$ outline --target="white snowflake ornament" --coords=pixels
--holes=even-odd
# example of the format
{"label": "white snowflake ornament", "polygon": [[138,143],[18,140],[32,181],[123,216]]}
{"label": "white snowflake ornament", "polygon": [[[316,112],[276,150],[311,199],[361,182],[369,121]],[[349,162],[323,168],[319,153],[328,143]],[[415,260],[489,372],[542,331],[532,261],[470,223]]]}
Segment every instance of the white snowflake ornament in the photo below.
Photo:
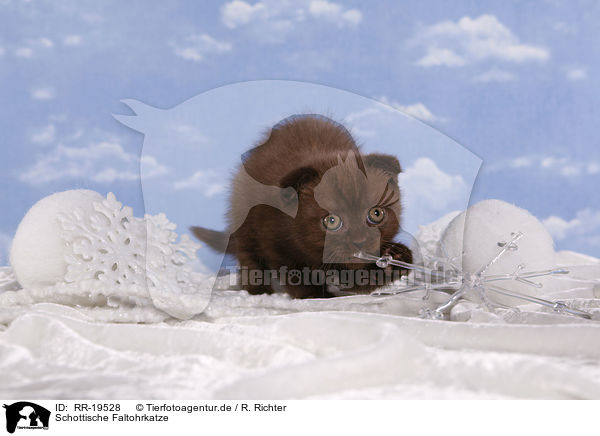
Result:
{"label": "white snowflake ornament", "polygon": [[[52,276],[33,278],[23,284],[18,265],[27,264],[29,259],[16,256],[13,266],[18,280],[24,288],[32,287],[36,288],[52,286],[56,294],[78,295],[83,305],[98,305],[103,303],[109,307],[154,307],[176,318],[187,319],[203,311],[208,303],[210,295],[205,286],[197,286],[204,280],[203,276],[192,271],[190,264],[196,257],[195,253],[199,246],[185,234],[177,243],[176,225],[170,222],[164,214],[134,218],[132,208],[122,205],[111,192],[104,198],[99,193],[79,195],[79,204],[71,203],[69,208],[55,208],[53,215],[45,216],[40,213],[36,220],[27,220],[33,224],[23,227],[23,232],[34,231],[40,225],[36,221],[52,221],[54,233],[51,237],[60,241],[44,255],[60,260],[62,275],[54,271]],[[62,205],[64,198],[73,198],[73,190],[51,196]],[[30,247],[21,251],[29,254],[34,248]],[[17,244],[14,253],[20,252]],[[35,238],[28,243],[35,245]]]}

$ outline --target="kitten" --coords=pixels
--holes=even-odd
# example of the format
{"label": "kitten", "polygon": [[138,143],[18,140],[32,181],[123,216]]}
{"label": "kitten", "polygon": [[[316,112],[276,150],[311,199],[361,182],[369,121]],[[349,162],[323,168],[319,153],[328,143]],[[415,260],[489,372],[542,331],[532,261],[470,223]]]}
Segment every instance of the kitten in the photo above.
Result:
{"label": "kitten", "polygon": [[[361,155],[358,147],[349,132],[339,123],[320,115],[300,115],[287,118],[275,125],[261,143],[243,156],[243,163],[232,182],[227,232],[218,232],[198,227],[191,228],[196,237],[218,251],[232,254],[252,280],[240,286],[254,294],[283,290],[295,298],[331,297],[340,293],[340,284],[344,293],[367,293],[390,281],[391,268],[386,269],[386,277],[381,281],[382,270],[374,264],[358,260],[354,255],[359,251],[377,255],[389,254],[396,259],[412,263],[412,253],[404,244],[392,242],[400,228],[401,206],[397,177],[401,170],[397,157],[383,154]],[[275,279],[266,273],[275,269],[280,275]],[[285,272],[297,271],[285,280]],[[340,277],[351,277],[350,281],[340,282]],[[365,282],[365,273],[374,276]],[[355,280],[362,273],[362,281]],[[397,269],[395,273],[407,271]],[[323,283],[324,274],[328,282]]]}

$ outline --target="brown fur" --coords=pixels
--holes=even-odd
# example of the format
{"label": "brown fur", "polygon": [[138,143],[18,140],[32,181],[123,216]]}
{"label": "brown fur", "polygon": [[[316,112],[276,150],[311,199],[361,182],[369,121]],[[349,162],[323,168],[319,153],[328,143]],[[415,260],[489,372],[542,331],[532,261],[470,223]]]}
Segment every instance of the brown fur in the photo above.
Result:
{"label": "brown fur", "polygon": [[[400,228],[401,204],[397,176],[401,169],[396,157],[381,154],[361,155],[358,147],[349,133],[343,126],[325,117],[312,115],[290,117],[277,124],[262,143],[244,155],[243,163],[233,180],[228,215],[229,244],[226,252],[234,255],[242,267],[259,270],[274,270],[284,266],[290,269],[368,269],[379,269],[374,264],[360,262],[352,255],[359,250],[378,255],[391,254],[395,259],[412,262],[412,254],[405,245],[392,242]],[[321,297],[332,296],[324,286],[288,285],[284,290],[296,298]],[[221,252],[225,245],[224,234],[194,226],[193,234]],[[331,212],[343,217],[344,226],[336,232],[326,230],[321,222]],[[385,219],[378,225],[369,224],[366,219],[369,208],[384,205]],[[250,293],[271,293],[275,289],[265,284],[246,287]],[[376,286],[369,285],[346,290],[358,293],[372,291]]]}

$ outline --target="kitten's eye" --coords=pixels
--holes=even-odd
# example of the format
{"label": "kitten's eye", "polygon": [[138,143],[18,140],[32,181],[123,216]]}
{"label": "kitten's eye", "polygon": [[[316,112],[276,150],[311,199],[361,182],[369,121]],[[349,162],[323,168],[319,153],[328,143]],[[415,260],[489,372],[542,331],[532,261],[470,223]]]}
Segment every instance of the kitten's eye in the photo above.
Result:
{"label": "kitten's eye", "polygon": [[339,216],[332,214],[323,218],[323,224],[326,229],[331,231],[335,231],[339,230],[342,226],[343,224],[342,220]]}
{"label": "kitten's eye", "polygon": [[369,210],[367,218],[368,222],[372,224],[378,224],[382,222],[385,216],[385,212],[383,208],[381,207],[374,207]]}

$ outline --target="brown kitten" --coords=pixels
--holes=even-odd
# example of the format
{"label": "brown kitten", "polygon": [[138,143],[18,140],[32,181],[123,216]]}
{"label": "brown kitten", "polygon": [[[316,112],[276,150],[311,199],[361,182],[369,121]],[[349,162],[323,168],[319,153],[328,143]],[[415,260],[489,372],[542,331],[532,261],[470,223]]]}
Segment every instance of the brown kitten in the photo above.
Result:
{"label": "brown kitten", "polygon": [[[339,288],[338,283],[324,284],[310,277],[307,271],[323,271],[329,273],[355,273],[359,270],[382,273],[381,269],[372,263],[363,263],[353,255],[359,251],[380,255],[389,254],[399,260],[412,263],[412,253],[404,244],[392,242],[400,228],[401,204],[397,176],[401,169],[397,157],[381,154],[361,155],[358,147],[349,132],[341,125],[325,117],[317,115],[302,115],[288,118],[275,125],[263,142],[245,154],[239,170],[233,180],[228,215],[228,228],[226,232],[218,232],[198,227],[192,227],[193,234],[213,248],[234,255],[243,269],[263,271],[271,270],[284,271],[296,270],[304,272],[301,282],[266,279],[266,274],[251,283],[242,283],[242,287],[252,293],[268,293],[283,289],[294,298],[331,297]],[[347,287],[343,292],[356,293],[369,292],[385,283],[368,282]],[[390,280],[388,267],[386,282]]]}

